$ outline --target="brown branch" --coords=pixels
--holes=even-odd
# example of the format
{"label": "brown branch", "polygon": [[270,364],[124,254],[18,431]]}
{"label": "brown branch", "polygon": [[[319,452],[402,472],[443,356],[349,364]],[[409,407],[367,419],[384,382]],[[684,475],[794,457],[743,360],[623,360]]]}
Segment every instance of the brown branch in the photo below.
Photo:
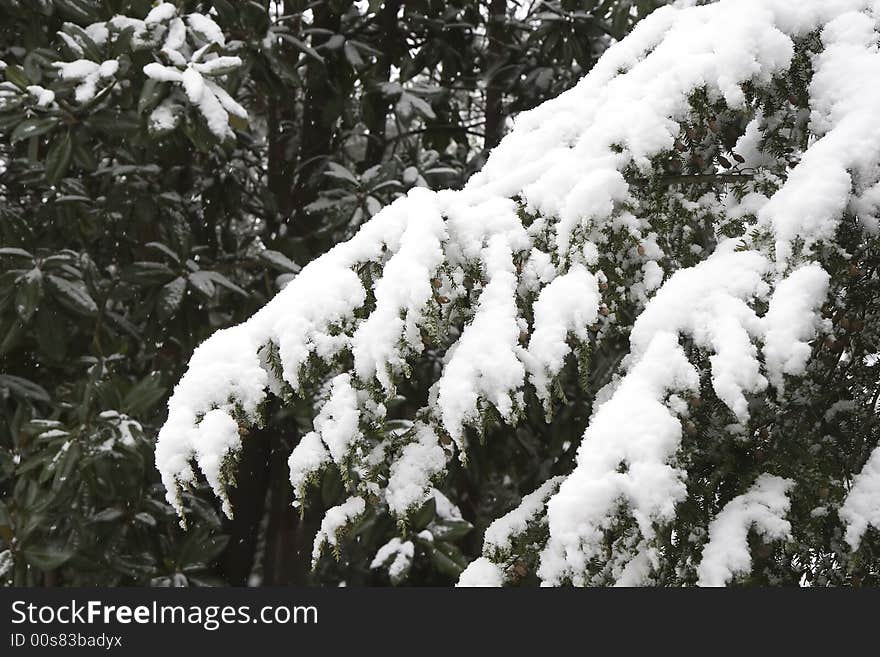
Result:
{"label": "brown branch", "polygon": [[[668,175],[660,177],[659,181],[667,185],[684,184],[734,184],[740,182],[744,182],[754,179],[754,174],[698,174]],[[635,182],[643,185],[648,183],[650,179],[644,178],[639,178]]]}

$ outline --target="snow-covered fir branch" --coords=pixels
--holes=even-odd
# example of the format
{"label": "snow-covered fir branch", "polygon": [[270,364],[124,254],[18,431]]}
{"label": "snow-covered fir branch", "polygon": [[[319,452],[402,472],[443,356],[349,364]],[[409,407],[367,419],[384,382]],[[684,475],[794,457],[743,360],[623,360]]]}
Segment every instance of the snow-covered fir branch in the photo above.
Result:
{"label": "snow-covered fir branch", "polygon": [[[155,454],[170,503],[183,512],[181,492],[201,471],[230,514],[226,487],[241,443],[239,427],[260,423],[268,394],[317,400],[314,424],[290,457],[290,476],[299,502],[308,503],[308,488],[326,468],[338,468],[350,498],[328,511],[315,542],[315,558],[328,545],[337,550],[343,529],[368,508],[391,513],[404,530],[456,457],[463,462],[489,414],[515,429],[532,398],[550,415],[558,404],[553,392],[568,357],[601,352],[617,336],[626,336],[629,351],[598,396],[573,463],[486,530],[483,555],[462,573],[461,583],[501,585],[532,569],[544,584],[650,583],[665,569],[677,572],[682,582],[727,583],[750,568],[748,532],[755,529],[766,541],[784,541],[793,530],[786,516],[801,484],[795,473],[766,471],[723,498],[717,488],[700,492],[698,501],[716,515],[691,519],[690,536],[675,528],[689,502],[697,503],[688,468],[692,455],[713,447],[688,438],[699,432],[693,410],[704,396],[716,402],[730,441],[760,437],[755,400],[786,407],[830,326],[822,312],[852,245],[877,238],[880,201],[880,133],[874,128],[880,100],[879,6],[867,0],[726,0],[705,6],[660,8],[606,54],[577,87],[523,115],[477,174],[461,190],[414,189],[370,219],[353,238],[307,265],[277,296],[245,323],[218,332],[198,348],[171,399]],[[223,40],[206,21],[177,18],[160,4],[153,22],[169,22],[163,48],[169,63],[149,65],[148,76],[180,85],[220,137],[239,108],[208,78],[236,62],[203,54]],[[868,527],[880,528],[880,451],[861,470],[840,473],[852,485],[839,507],[849,549],[855,551]],[[386,407],[417,362],[430,357],[437,363],[426,400],[401,429]],[[382,548],[372,562],[400,579],[410,567],[414,545],[402,536]],[[184,31],[199,34],[204,46],[183,50]],[[83,70],[82,85],[101,83],[100,68]],[[590,378],[589,358],[577,358],[581,377]],[[685,555],[669,566],[670,545]]]}

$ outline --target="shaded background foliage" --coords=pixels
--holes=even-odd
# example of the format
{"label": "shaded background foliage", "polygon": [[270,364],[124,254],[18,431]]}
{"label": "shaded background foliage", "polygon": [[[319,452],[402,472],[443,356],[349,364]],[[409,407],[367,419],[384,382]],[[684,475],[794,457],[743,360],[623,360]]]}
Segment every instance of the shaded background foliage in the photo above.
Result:
{"label": "shaded background foliage", "polygon": [[[360,2],[323,0],[176,2],[182,11],[210,14],[225,31],[229,53],[240,56],[244,65],[225,76],[224,87],[249,110],[249,122],[235,122],[236,138],[220,142],[194,111],[173,131],[152,135],[146,117],[166,91],[141,73],[157,54],[132,48],[124,36],[95,47],[94,59],[119,59],[119,79],[84,105],[71,101],[73,83],[59,79],[52,63],[78,59],[60,36],[121,14],[142,19],[152,7],[148,0],[0,0],[0,58],[6,65],[0,105],[0,581],[22,585],[164,585],[330,583],[387,583],[387,576],[367,569],[372,554],[394,531],[390,518],[368,517],[342,563],[324,557],[313,574],[309,569],[311,540],[323,510],[318,502],[303,516],[291,507],[286,459],[310,419],[310,408],[271,408],[266,426],[247,437],[233,500],[236,519],[222,521],[212,500],[197,490],[186,497],[190,529],[180,530],[153,468],[152,448],[168,394],[195,346],[216,329],[239,322],[265,303],[300,267],[352,233],[382,206],[414,186],[459,187],[503,136],[510,117],[570,88],[608,46],[657,5],[654,0],[469,1],[401,0]],[[555,416],[551,434],[538,416],[517,431],[517,441],[486,442],[472,451],[464,490],[455,492],[465,520],[444,522],[431,501],[413,522],[414,529],[431,525],[442,540],[416,547],[430,558],[416,560],[413,583],[449,584],[478,549],[484,525],[553,473],[555,458],[536,464],[535,440],[550,434],[554,453],[572,452],[586,422],[588,405],[574,403]],[[328,475],[321,491],[323,507],[338,503],[343,487]],[[32,84],[52,89],[58,102],[44,108],[27,89]]]}

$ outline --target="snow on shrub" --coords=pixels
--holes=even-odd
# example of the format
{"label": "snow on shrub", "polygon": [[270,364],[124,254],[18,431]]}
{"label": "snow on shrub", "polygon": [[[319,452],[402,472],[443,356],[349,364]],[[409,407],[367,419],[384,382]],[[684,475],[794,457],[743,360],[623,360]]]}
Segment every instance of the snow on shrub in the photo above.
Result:
{"label": "snow on shrub", "polygon": [[[105,22],[94,23],[83,29],[68,22],[58,34],[70,52],[79,57],[75,61],[54,63],[62,80],[77,82],[74,97],[77,103],[91,103],[124,76],[119,59],[93,61],[85,57],[107,43],[112,33],[118,41],[126,34],[130,35],[131,50],[150,50],[158,61],[144,65],[143,72],[149,79],[140,104],[149,111],[148,126],[152,133],[161,134],[177,128],[186,105],[195,106],[211,134],[221,141],[233,136],[231,122],[247,122],[247,111],[217,82],[225,75],[239,68],[242,63],[240,57],[221,54],[227,43],[221,30],[211,17],[196,13],[182,15],[172,2],[160,2],[142,19],[119,15]],[[48,105],[55,99],[52,93],[36,86],[32,92],[38,97],[40,105]],[[162,84],[170,84],[176,87],[169,92]]]}

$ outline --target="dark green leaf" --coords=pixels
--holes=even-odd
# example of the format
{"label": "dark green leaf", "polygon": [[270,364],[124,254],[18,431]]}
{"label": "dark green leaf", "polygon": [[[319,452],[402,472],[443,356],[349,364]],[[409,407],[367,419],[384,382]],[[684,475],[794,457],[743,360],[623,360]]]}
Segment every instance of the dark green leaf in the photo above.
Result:
{"label": "dark green leaf", "polygon": [[438,548],[440,546],[435,546],[430,552],[431,559],[438,571],[452,580],[456,580],[464,569],[462,565],[451,558]]}
{"label": "dark green leaf", "polygon": [[229,279],[219,272],[211,270],[204,270],[203,273],[215,283],[220,286],[225,288],[242,296],[248,296],[247,292],[240,287],[231,282]]}
{"label": "dark green leaf", "polygon": [[72,282],[66,279],[50,274],[46,277],[47,283],[54,296],[62,306],[76,313],[86,316],[92,316],[96,314],[98,310],[97,305],[82,282]]}
{"label": "dark green leaf", "polygon": [[54,141],[46,157],[46,178],[50,185],[55,185],[63,178],[67,171],[71,161],[72,151],[72,140],[68,132],[58,139]]}
{"label": "dark green leaf", "polygon": [[86,120],[86,124],[92,128],[104,133],[115,136],[125,136],[138,130],[141,124],[138,115],[134,112],[122,112],[104,111],[89,116]]}
{"label": "dark green leaf", "polygon": [[279,269],[281,269],[291,273],[298,273],[301,268],[294,262],[278,251],[267,249],[262,251],[261,251],[259,256],[262,260]]}
{"label": "dark green leaf", "polygon": [[94,522],[112,522],[117,520],[123,516],[123,511],[117,508],[107,508],[93,515],[90,519]]}
{"label": "dark green leaf", "polygon": [[163,284],[170,281],[176,276],[175,272],[163,263],[157,262],[136,262],[124,271],[123,277],[129,281],[141,284]]}
{"label": "dark green leaf", "polygon": [[359,186],[359,182],[356,176],[346,168],[334,162],[327,162],[327,169],[324,173],[325,175],[339,179],[350,183],[355,186]]}
{"label": "dark green leaf", "polygon": [[324,58],[315,50],[307,45],[303,42],[292,35],[282,33],[278,35],[282,40],[290,43],[299,50],[310,57],[321,63],[324,63]]}
{"label": "dark green leaf", "polygon": [[157,521],[153,516],[146,512],[138,512],[134,517],[134,519],[150,527],[154,527],[157,525]]}
{"label": "dark green leaf", "polygon": [[6,79],[7,80],[12,83],[20,89],[24,91],[32,82],[27,77],[21,67],[13,64],[9,64],[4,71]]}
{"label": "dark green leaf", "polygon": [[[73,160],[78,166],[87,171],[93,171],[98,167],[98,162],[94,154],[90,148],[79,139],[74,139],[73,149]],[[60,198],[59,200],[55,202],[60,202]]]}
{"label": "dark green leaf", "polygon": [[15,307],[21,321],[25,323],[28,322],[37,308],[43,295],[43,288],[42,283],[43,277],[40,269],[34,268],[22,277],[18,284],[15,302]]}
{"label": "dark green leaf", "polygon": [[183,299],[186,286],[186,280],[180,276],[163,286],[159,293],[158,302],[158,311],[160,319],[167,319],[173,316],[177,311]]}
{"label": "dark green leaf", "polygon": [[0,249],[0,257],[6,257],[23,258],[33,260],[33,255],[24,249],[12,247],[5,247]]}
{"label": "dark green leaf", "polygon": [[10,140],[12,144],[22,140],[38,136],[46,133],[52,130],[58,125],[59,121],[58,117],[52,116],[47,117],[27,119],[18,124],[12,133]]}
{"label": "dark green leaf", "polygon": [[170,248],[164,244],[159,242],[149,242],[144,246],[158,250],[169,257],[177,264],[179,264],[180,260],[179,256]]}
{"label": "dark green leaf", "polygon": [[195,290],[208,299],[212,299],[214,295],[215,289],[214,283],[209,273],[205,271],[197,271],[189,274],[188,279]]}
{"label": "dark green leaf", "polygon": [[8,353],[12,348],[18,344],[24,332],[25,325],[17,320],[11,323],[0,345],[0,355]]}
{"label": "dark green leaf", "polygon": [[121,410],[131,415],[136,417],[154,408],[164,397],[167,393],[167,389],[158,374],[151,374],[143,379],[133,386],[124,397]]}
{"label": "dark green leaf", "polygon": [[67,349],[67,342],[72,332],[59,330],[59,315],[44,305],[37,310],[35,318],[36,337],[42,356],[46,357],[51,361],[59,362],[65,357]]}
{"label": "dark green leaf", "polygon": [[364,61],[357,49],[351,42],[346,42],[343,48],[344,54],[349,63],[353,68],[358,69],[362,68],[364,65]]}
{"label": "dark green leaf", "polygon": [[436,540],[450,541],[454,541],[467,535],[474,527],[469,522],[462,520],[444,520],[431,526],[431,532]]}
{"label": "dark green leaf", "polygon": [[46,402],[50,401],[50,397],[47,391],[37,384],[24,378],[16,376],[0,374],[0,389],[4,388],[8,389],[11,393],[25,399],[36,401]]}
{"label": "dark green leaf", "polygon": [[[97,13],[97,8],[96,3],[85,0],[55,0],[55,4],[62,14],[79,23],[85,24],[89,24],[100,20],[100,14]],[[66,27],[71,24],[65,24]]]}
{"label": "dark green leaf", "polygon": [[45,545],[47,546],[34,546],[26,547],[23,552],[26,561],[33,566],[41,570],[46,571],[56,569],[73,557],[74,551],[73,547]]}
{"label": "dark green leaf", "polygon": [[159,103],[168,94],[168,85],[160,81],[150,78],[146,80],[142,89],[138,104],[138,114],[142,115],[156,107]]}
{"label": "dark green leaf", "polygon": [[412,516],[411,525],[413,531],[417,532],[425,529],[434,518],[436,513],[436,499],[431,495]]}

